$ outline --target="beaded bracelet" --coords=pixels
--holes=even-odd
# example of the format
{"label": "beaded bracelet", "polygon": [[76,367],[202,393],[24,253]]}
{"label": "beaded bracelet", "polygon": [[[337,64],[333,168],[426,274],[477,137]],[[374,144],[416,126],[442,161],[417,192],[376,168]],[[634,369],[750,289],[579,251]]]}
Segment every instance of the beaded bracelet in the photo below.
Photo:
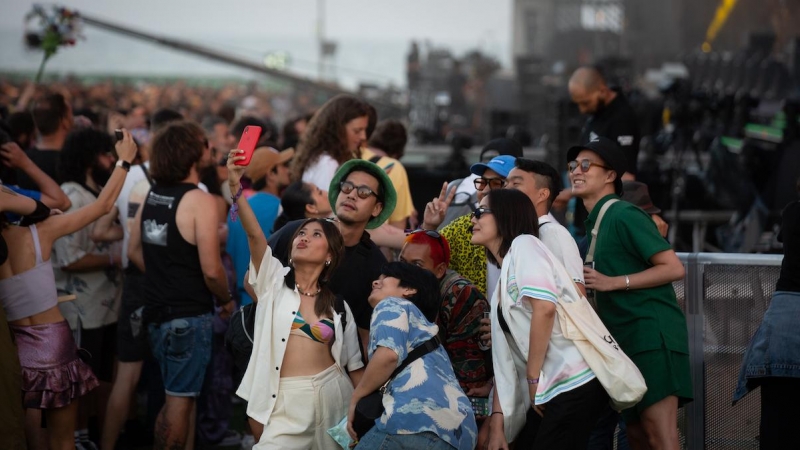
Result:
{"label": "beaded bracelet", "polygon": [[529,385],[531,385],[538,384],[540,379],[540,378],[536,377],[538,378],[527,378],[527,381]]}
{"label": "beaded bracelet", "polygon": [[238,206],[237,202],[241,195],[243,191],[243,187],[240,183],[237,193],[231,197],[232,201],[232,206],[230,212],[230,217],[233,223],[237,221],[238,213]]}

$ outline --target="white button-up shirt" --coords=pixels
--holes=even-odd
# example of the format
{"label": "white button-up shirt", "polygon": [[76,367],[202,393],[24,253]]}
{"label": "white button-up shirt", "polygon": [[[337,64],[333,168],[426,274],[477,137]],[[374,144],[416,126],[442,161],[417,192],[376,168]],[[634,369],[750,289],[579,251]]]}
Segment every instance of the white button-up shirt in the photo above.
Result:
{"label": "white button-up shirt", "polygon": [[[281,264],[279,260],[272,256],[272,249],[268,246],[257,274],[251,259],[249,280],[258,298],[258,305],[256,309],[255,330],[252,355],[237,394],[248,402],[247,415],[266,426],[274,408],[277,398],[280,375],[279,368],[282,364],[293,321],[301,302],[299,294],[295,290],[287,288],[284,283],[284,278],[290,269]],[[346,329],[342,330],[342,316],[333,310],[335,337],[331,350],[334,361],[337,365],[350,371],[358,370],[363,367],[355,322],[349,306],[345,303],[347,318]]]}

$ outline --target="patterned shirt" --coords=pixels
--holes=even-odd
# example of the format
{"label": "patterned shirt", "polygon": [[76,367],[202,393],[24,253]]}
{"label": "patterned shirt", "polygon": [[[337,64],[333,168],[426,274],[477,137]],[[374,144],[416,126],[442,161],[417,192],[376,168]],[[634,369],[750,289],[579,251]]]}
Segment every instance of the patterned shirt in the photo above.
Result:
{"label": "patterned shirt", "polygon": [[[414,361],[392,380],[383,397],[384,413],[376,423],[378,430],[390,434],[415,434],[431,431],[458,450],[474,450],[477,438],[477,427],[470,402],[459,386],[446,351],[441,347]],[[369,356],[372,357],[378,346],[390,349],[398,355],[398,367],[412,350],[438,334],[438,326],[428,321],[417,307],[407,300],[391,297],[381,301],[374,309],[370,326]]]}
{"label": "patterned shirt", "polygon": [[472,244],[471,241],[472,234],[470,230],[472,225],[469,215],[464,215],[454,220],[440,231],[440,234],[446,238],[451,248],[451,260],[449,268],[460,274],[471,282],[483,293],[487,293],[487,261],[484,247]]}
{"label": "patterned shirt", "polygon": [[437,321],[439,328],[439,335],[451,361],[456,376],[462,388],[466,391],[473,387],[482,386],[488,378],[484,352],[478,346],[480,321],[484,311],[489,311],[489,305],[485,297],[471,282],[452,270],[448,270],[445,276],[440,282],[440,293],[442,300],[441,306]]}
{"label": "patterned shirt", "polygon": [[[64,271],[59,268],[70,265],[90,254],[101,255],[107,258],[114,252],[120,253],[121,249],[113,243],[92,241],[91,236],[95,222],[75,232],[57,239],[53,244],[51,259],[53,263],[56,283],[59,294],[76,294],[76,300],[59,304],[59,309],[73,330],[80,328],[87,329],[94,329],[117,322],[118,317],[122,284],[121,271],[117,266],[87,271]],[[96,196],[75,182],[68,182],[61,185],[62,189],[69,198],[72,204],[66,213],[77,210],[96,201]]]}

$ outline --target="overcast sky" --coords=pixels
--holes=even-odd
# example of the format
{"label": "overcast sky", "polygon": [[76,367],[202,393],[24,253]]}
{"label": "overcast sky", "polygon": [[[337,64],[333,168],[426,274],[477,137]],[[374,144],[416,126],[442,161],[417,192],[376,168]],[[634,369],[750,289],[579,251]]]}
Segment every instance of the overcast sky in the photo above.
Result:
{"label": "overcast sky", "polygon": [[[375,73],[378,81],[392,80],[396,84],[405,82],[404,62],[409,40],[428,41],[438,47],[450,48],[459,55],[469,48],[477,48],[509,65],[511,30],[511,0],[325,0],[325,36],[341,45],[335,62],[342,67],[339,80],[351,85],[364,74]],[[316,40],[318,0],[234,0],[220,1],[198,0],[71,0],[61,4],[97,18],[126,25],[132,28],[230,51],[260,61],[266,51],[289,50],[294,61],[290,70],[306,75],[316,73]],[[105,31],[86,27],[86,41],[78,43],[78,50],[67,50],[48,64],[48,70],[89,73],[110,67],[125,71],[128,61],[118,61],[128,55],[150,63],[149,70],[168,72],[187,64],[200,69],[217,70],[203,60],[187,56],[165,57],[167,50],[134,42],[129,38],[109,38]],[[0,69],[35,70],[39,62],[35,54],[22,52],[21,39],[25,15],[36,2],[31,0],[0,0]],[[146,58],[148,48],[152,49],[152,58]]]}
{"label": "overcast sky", "polygon": [[[71,0],[61,4],[95,16],[174,36],[191,36],[203,33],[213,35],[315,37],[318,0],[237,0],[219,1],[197,0],[144,0],[126,1],[104,0]],[[352,38],[431,39],[436,42],[463,41],[490,41],[506,47],[510,38],[510,0],[329,0],[324,2],[326,13],[326,34],[332,38]],[[28,0],[0,0],[0,30],[22,29],[24,15],[35,2]]]}

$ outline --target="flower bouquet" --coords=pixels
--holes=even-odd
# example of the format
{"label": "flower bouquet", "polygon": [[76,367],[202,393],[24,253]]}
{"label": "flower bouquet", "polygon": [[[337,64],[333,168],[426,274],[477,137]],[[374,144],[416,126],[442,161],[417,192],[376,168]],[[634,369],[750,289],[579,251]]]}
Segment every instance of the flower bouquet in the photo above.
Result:
{"label": "flower bouquet", "polygon": [[[25,17],[26,23],[25,42],[29,48],[44,50],[44,56],[35,78],[35,84],[39,83],[42,76],[46,62],[63,46],[73,46],[78,38],[82,38],[80,17],[77,12],[63,7],[53,6],[48,9],[40,5],[34,5],[32,10]],[[34,29],[29,28],[32,22],[38,22],[38,28]]]}

